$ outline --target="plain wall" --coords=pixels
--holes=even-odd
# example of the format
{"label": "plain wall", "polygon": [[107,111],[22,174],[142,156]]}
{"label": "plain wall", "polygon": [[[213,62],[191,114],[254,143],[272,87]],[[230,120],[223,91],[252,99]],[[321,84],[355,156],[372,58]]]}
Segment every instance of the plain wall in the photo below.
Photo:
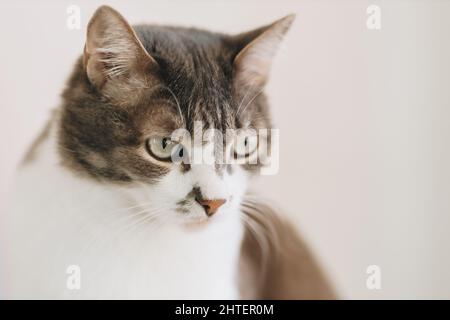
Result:
{"label": "plain wall", "polygon": [[[18,1],[0,4],[0,143],[1,148],[0,181],[0,207],[4,211],[15,166],[30,142],[44,124],[51,109],[58,106],[60,93],[76,58],[82,53],[86,23],[99,4],[108,3],[119,11],[132,23],[156,23],[203,27],[218,31],[234,33],[260,26],[292,12],[297,13],[297,19],[273,65],[272,76],[267,90],[272,106],[276,127],[280,129],[280,170],[277,175],[259,178],[253,187],[270,199],[292,219],[317,253],[343,298],[450,298],[450,140],[450,19],[450,1],[440,1],[158,1]],[[382,290],[368,290],[366,268],[370,265],[379,265],[382,273]],[[371,3],[381,7],[381,30],[369,30],[366,26],[367,8]],[[66,25],[68,6],[74,4],[81,8],[81,30],[69,30]]]}

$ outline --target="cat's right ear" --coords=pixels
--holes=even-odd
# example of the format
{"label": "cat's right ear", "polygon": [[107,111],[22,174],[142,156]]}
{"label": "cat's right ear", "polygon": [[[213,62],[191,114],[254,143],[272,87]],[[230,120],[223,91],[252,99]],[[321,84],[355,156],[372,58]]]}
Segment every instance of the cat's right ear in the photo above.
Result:
{"label": "cat's right ear", "polygon": [[105,96],[115,100],[118,103],[123,103],[130,102],[131,97],[135,98],[139,96],[138,91],[148,87],[152,79],[150,75],[158,68],[157,62],[148,54],[132,28],[124,18],[116,11],[110,7],[106,6],[101,6],[95,13],[88,24],[86,41],[83,60],[86,72],[90,82]]}

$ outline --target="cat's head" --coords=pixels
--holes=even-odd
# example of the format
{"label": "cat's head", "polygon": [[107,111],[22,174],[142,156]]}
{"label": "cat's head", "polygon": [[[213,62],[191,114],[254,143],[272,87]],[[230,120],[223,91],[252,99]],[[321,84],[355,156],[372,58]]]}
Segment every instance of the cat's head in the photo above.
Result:
{"label": "cat's head", "polygon": [[[142,25],[131,27],[119,13],[104,5],[96,11],[88,26],[84,55],[79,61],[63,95],[64,100],[59,137],[60,150],[66,165],[77,172],[130,193],[138,204],[146,204],[148,212],[162,214],[166,218],[184,222],[204,220],[212,216],[218,216],[239,207],[249,175],[262,165],[257,158],[259,147],[268,143],[270,134],[255,136],[259,129],[271,129],[271,124],[263,91],[268,75],[271,61],[281,40],[293,21],[294,16],[288,16],[271,24],[252,31],[233,36],[189,28]],[[193,162],[194,151],[212,156],[213,161]],[[185,135],[173,136],[174,131]]]}

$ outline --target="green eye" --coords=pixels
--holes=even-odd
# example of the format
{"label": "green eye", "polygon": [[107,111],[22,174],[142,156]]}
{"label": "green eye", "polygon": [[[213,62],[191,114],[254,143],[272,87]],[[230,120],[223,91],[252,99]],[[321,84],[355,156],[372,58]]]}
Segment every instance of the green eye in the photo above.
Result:
{"label": "green eye", "polygon": [[174,151],[174,148],[180,145],[167,137],[162,137],[156,136],[148,139],[146,145],[147,150],[151,156],[158,160],[163,161],[171,161],[172,155]]}

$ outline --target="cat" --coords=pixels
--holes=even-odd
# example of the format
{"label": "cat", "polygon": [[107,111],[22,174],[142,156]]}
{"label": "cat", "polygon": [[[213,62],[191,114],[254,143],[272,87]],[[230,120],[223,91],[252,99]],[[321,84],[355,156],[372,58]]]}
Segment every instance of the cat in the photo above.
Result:
{"label": "cat", "polygon": [[[228,35],[192,28],[149,25],[131,26],[118,12],[107,6],[101,6],[88,23],[84,53],[77,62],[62,95],[62,105],[53,111],[50,121],[28,152],[18,171],[17,185],[12,208],[2,216],[3,254],[1,261],[3,296],[7,298],[78,299],[333,299],[334,291],[311,254],[292,226],[256,197],[247,194],[248,183],[263,163],[189,163],[189,148],[172,138],[171,133],[180,128],[193,134],[197,122],[204,129],[212,128],[224,134],[227,129],[272,128],[268,106],[263,90],[268,78],[271,61],[295,17],[290,15],[264,27],[236,35]],[[78,270],[75,288],[71,284],[74,275],[70,270]],[[174,162],[173,153],[188,161]],[[198,149],[215,142],[202,140]]]}

